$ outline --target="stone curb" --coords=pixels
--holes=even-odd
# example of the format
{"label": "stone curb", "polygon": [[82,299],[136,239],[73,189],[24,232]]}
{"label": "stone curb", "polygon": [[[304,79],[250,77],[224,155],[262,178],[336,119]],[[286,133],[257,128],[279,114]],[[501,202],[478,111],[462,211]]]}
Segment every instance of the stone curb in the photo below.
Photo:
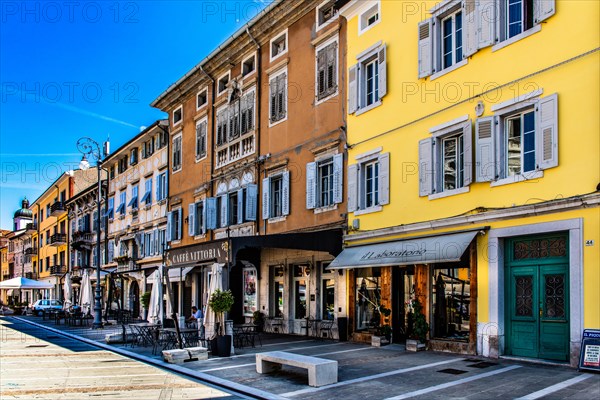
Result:
{"label": "stone curb", "polygon": [[70,338],[75,339],[90,345],[96,347],[140,361],[163,369],[172,371],[213,385],[221,388],[230,389],[253,398],[269,400],[289,400],[285,398],[272,393],[233,382],[204,373],[195,371],[176,365],[163,363],[151,358],[126,350],[117,348],[79,336],[68,333],[63,331],[14,316],[9,317],[20,321]]}

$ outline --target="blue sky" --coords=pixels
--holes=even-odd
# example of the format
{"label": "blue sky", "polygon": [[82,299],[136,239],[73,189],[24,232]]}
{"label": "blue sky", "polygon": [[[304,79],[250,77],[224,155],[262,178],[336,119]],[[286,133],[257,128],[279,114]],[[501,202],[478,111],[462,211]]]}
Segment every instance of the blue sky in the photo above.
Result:
{"label": "blue sky", "polygon": [[127,1],[27,2],[1,0],[0,8],[0,228],[11,228],[13,215],[24,195],[32,202],[62,173],[77,166],[81,156],[75,147],[79,137],[88,136],[100,143],[110,135],[111,149],[116,149],[146,126],[166,114],[149,106],[152,101],[266,5],[269,1],[251,0],[229,1]]}

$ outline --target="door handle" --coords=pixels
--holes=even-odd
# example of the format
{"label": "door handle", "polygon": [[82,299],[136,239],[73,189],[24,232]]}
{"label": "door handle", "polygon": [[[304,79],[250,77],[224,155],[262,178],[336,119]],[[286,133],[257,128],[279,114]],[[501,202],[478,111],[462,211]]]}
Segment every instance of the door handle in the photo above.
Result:
{"label": "door handle", "polygon": [[543,310],[541,306],[539,309],[539,313],[540,319],[543,315]]}

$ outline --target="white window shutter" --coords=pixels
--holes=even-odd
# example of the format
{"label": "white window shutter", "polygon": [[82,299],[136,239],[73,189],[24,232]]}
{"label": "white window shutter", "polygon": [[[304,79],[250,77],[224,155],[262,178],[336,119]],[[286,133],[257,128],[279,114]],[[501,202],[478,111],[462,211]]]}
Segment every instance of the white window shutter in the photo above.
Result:
{"label": "white window shutter", "polygon": [[316,208],[316,196],[317,184],[316,180],[317,170],[317,162],[310,162],[306,164],[306,209],[312,209]]}
{"label": "white window shutter", "polygon": [[387,93],[387,70],[386,63],[387,59],[386,54],[386,45],[384,42],[378,51],[378,92],[379,98],[383,98]]}
{"label": "white window shutter", "polygon": [[423,78],[432,74],[433,68],[433,31],[432,33],[433,27],[432,18],[418,23],[418,38],[419,36],[418,45],[418,77]]}
{"label": "white window shutter", "polygon": [[473,175],[472,146],[472,122],[470,119],[463,124],[463,159],[464,167],[463,186],[465,187],[471,184],[473,180],[472,173]]}
{"label": "white window shutter", "polygon": [[546,169],[558,166],[558,108],[557,95],[556,93],[539,100],[536,110],[536,154],[538,169]]}
{"label": "white window shutter", "polygon": [[343,158],[344,158],[343,154],[336,154],[333,158],[333,199],[334,203],[343,203]]}
{"label": "white window shutter", "polygon": [[418,169],[419,177],[419,196],[427,196],[433,193],[434,172],[433,167],[433,138],[428,138],[419,141],[418,153],[419,161]]}
{"label": "white window shutter", "polygon": [[202,202],[203,202],[202,213],[202,221],[201,230],[202,234],[206,234],[207,226],[207,208],[206,199],[203,199]]}
{"label": "white window shutter", "polygon": [[173,216],[172,212],[168,212],[167,215],[167,221],[166,238],[167,242],[173,241],[172,240],[172,232],[173,220]]}
{"label": "white window shutter", "polygon": [[349,72],[348,76],[349,81],[348,86],[348,113],[351,114],[355,112],[358,108],[358,65],[356,64],[349,68]]}
{"label": "white window shutter", "polygon": [[496,34],[497,14],[499,17],[499,13],[497,9],[497,5],[495,0],[479,0],[476,2],[477,10],[476,18],[478,29],[478,50],[492,45],[496,42]]}
{"label": "white window shutter", "polygon": [[188,233],[191,237],[195,236],[196,232],[195,231],[195,205],[196,204],[192,203],[188,205],[189,214],[188,219]]}
{"label": "white window shutter", "polygon": [[217,229],[217,198],[212,197],[205,200],[206,218],[206,229]]}
{"label": "white window shutter", "polygon": [[291,172],[287,171],[283,173],[282,178],[282,215],[289,215],[290,211],[290,173]]}
{"label": "white window shutter", "polygon": [[244,221],[244,204],[245,206],[244,197],[244,189],[239,189],[237,192],[237,224],[242,224]]}
{"label": "white window shutter", "polygon": [[183,217],[183,209],[181,208],[178,213],[178,218],[179,220],[177,234],[177,240],[178,240],[182,239],[182,235]]}
{"label": "white window shutter", "polygon": [[226,194],[220,196],[220,227],[222,228],[227,227],[229,222],[228,219],[228,195]]}
{"label": "white window shutter", "polygon": [[495,132],[494,117],[484,117],[476,120],[476,136],[475,140],[476,146],[476,151],[475,155],[476,161],[475,166],[476,172],[475,177],[477,182],[484,182],[491,181],[495,178],[496,170],[495,147]]}
{"label": "white window shutter", "polygon": [[390,152],[386,153],[380,154],[378,159],[379,165],[378,189],[379,205],[384,205],[389,204],[390,200],[389,198],[390,186]]}
{"label": "white window shutter", "polygon": [[262,218],[266,220],[267,219],[269,219],[270,215],[270,178],[264,178],[262,181]]}
{"label": "white window shutter", "polygon": [[348,165],[348,191],[347,195],[348,207],[348,211],[351,212],[358,210],[358,167],[356,164]]}
{"label": "white window shutter", "polygon": [[245,201],[246,213],[246,221],[257,221],[257,196],[258,188],[256,184],[248,184],[246,190],[246,197]]}
{"label": "white window shutter", "polygon": [[556,5],[554,0],[539,0],[534,2],[534,23],[539,23],[545,20],[551,16],[555,14]]}
{"label": "white window shutter", "polygon": [[464,6],[463,29],[464,58],[468,57],[475,53],[478,49],[478,41],[477,32],[478,28],[476,14],[477,16],[477,8],[476,4],[477,0],[465,0]]}

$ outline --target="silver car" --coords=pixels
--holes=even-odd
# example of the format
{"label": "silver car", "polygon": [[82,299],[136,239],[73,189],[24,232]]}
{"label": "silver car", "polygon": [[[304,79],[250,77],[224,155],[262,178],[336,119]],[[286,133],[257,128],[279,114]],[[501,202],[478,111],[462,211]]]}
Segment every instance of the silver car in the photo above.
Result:
{"label": "silver car", "polygon": [[43,316],[44,312],[53,309],[58,310],[62,310],[63,306],[62,301],[58,300],[48,299],[43,299],[41,300],[37,300],[32,307],[34,314],[37,314],[39,316]]}

